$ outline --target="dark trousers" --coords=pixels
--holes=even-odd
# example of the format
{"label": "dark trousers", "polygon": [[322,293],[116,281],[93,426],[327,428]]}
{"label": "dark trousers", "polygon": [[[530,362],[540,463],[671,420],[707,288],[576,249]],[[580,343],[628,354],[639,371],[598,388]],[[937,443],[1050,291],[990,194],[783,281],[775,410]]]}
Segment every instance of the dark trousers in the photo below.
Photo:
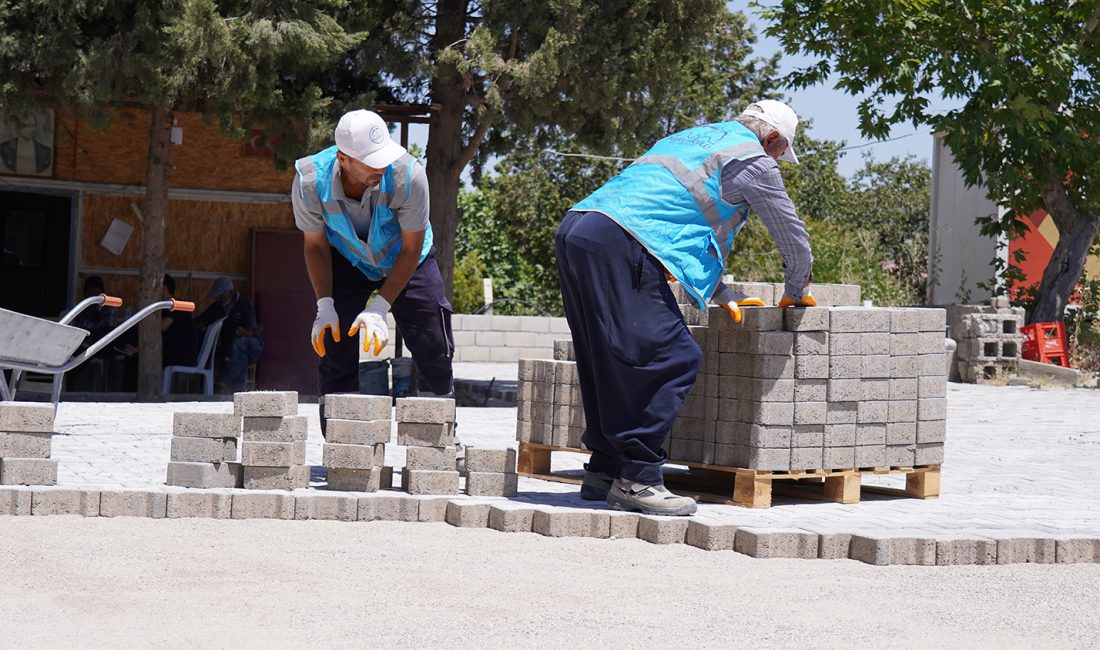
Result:
{"label": "dark trousers", "polygon": [[592,452],[589,469],[645,484],[662,484],[662,466],[668,458],[663,445],[695,379],[702,354],[686,325],[667,281],[664,267],[632,236],[600,212],[568,212],[557,232],[555,244],[558,270],[566,315],[572,334],[587,425],[582,441]]}
{"label": "dark trousers", "polygon": [[[452,365],[454,346],[451,324],[451,306],[447,299],[433,248],[426,259],[420,264],[404,289],[393,303],[391,311],[404,342],[410,351],[418,372],[418,383],[422,389],[438,395],[449,395],[453,390],[453,370]],[[372,281],[352,265],[341,253],[332,248],[333,298],[341,329],[341,340],[337,344],[326,338],[326,356],[321,358],[319,368],[319,394],[359,392],[359,336],[347,336],[348,330],[358,314],[362,311],[373,292],[381,288],[384,280]]]}

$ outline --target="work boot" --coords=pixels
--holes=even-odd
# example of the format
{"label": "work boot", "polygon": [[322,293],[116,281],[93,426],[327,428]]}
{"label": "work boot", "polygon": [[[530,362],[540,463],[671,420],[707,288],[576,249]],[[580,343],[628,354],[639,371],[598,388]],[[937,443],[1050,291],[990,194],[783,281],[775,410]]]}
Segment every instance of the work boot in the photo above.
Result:
{"label": "work boot", "polygon": [[590,470],[588,464],[584,464],[585,472],[583,481],[580,490],[580,496],[583,500],[592,501],[603,501],[607,499],[609,491],[614,480],[612,476],[604,473]]}
{"label": "work boot", "polygon": [[661,484],[649,485],[618,479],[613,482],[607,497],[607,502],[611,509],[638,512],[648,515],[685,516],[695,514],[697,507],[696,502],[689,497],[675,495]]}

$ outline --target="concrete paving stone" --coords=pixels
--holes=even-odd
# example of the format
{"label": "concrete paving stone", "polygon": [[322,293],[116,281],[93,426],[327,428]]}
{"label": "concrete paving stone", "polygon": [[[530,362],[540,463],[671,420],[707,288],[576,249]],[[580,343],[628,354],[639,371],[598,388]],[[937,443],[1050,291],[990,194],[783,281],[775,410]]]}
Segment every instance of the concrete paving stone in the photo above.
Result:
{"label": "concrete paving stone", "polygon": [[737,529],[734,544],[734,548],[737,552],[758,558],[781,558],[814,559],[818,557],[819,535],[805,531],[772,529],[751,527],[742,527]]}
{"label": "concrete paving stone", "polygon": [[57,459],[39,458],[8,458],[0,458],[0,485],[53,485],[57,484],[58,463]]}
{"label": "concrete paving stone", "polygon": [[536,510],[532,508],[506,508],[508,507],[490,506],[488,522],[488,527],[501,532],[515,533],[520,532],[532,532],[533,518]]}
{"label": "concrete paving stone", "polygon": [[795,356],[795,378],[799,380],[828,379],[830,375],[830,370],[829,357],[824,355],[815,355],[811,356]]}
{"label": "concrete paving stone", "polygon": [[790,440],[790,446],[793,448],[822,447],[824,443],[825,424],[819,425],[796,425],[791,433]]}
{"label": "concrete paving stone", "polygon": [[794,334],[794,354],[799,355],[825,355],[829,354],[830,346],[830,340],[828,331],[817,331],[813,332],[798,332]]}
{"label": "concrete paving stone", "polygon": [[706,551],[733,550],[737,527],[733,525],[692,519],[688,523],[684,542],[689,545]]}
{"label": "concrete paving stone", "polygon": [[166,517],[167,494],[161,491],[143,490],[103,490],[100,496],[100,517],[142,517],[158,519]]}
{"label": "concrete paving stone", "polygon": [[231,519],[293,519],[295,512],[295,497],[291,494],[284,494],[268,492],[235,492],[232,498]]}
{"label": "concrete paving stone", "polygon": [[214,413],[174,412],[173,417],[172,431],[174,436],[198,438],[234,438],[241,436],[241,426],[242,418],[230,413]]}
{"label": "concrete paving stone", "polygon": [[743,397],[752,399],[756,401],[777,402],[789,402],[794,400],[795,379],[766,379],[746,378],[737,383],[739,395],[730,395],[734,397]]}
{"label": "concrete paving stone", "polygon": [[517,496],[518,475],[512,472],[507,473],[470,471],[467,466],[466,485],[466,493],[471,496],[491,496],[506,497]]}
{"label": "concrete paving stone", "polygon": [[326,442],[323,446],[323,464],[327,467],[331,468],[369,470],[379,465],[376,455],[376,451],[373,445],[357,445],[335,444]]}
{"label": "concrete paving stone", "polygon": [[490,504],[458,501],[448,502],[445,520],[450,525],[463,528],[484,528],[488,527]]}
{"label": "concrete paving stone", "polygon": [[794,401],[799,402],[805,401],[809,402],[826,401],[828,380],[822,379],[808,379],[804,380],[796,380],[794,390]]}
{"label": "concrete paving stone", "polygon": [[892,467],[907,467],[915,464],[915,454],[913,444],[888,445],[885,448],[886,461],[885,464]]}
{"label": "concrete paving stone", "polygon": [[294,391],[254,391],[234,393],[234,415],[242,417],[266,417],[289,416],[298,415],[298,394]]}
{"label": "concrete paving stone", "polygon": [[[450,423],[455,421],[455,404],[453,399],[445,398],[418,398],[399,398],[396,403],[396,420],[400,423]],[[555,362],[560,365],[568,362]]]}
{"label": "concrete paving stone", "polygon": [[[892,356],[892,368],[891,377],[896,379],[901,378],[915,378],[919,376],[920,372],[920,357],[916,355]],[[941,365],[940,371],[942,374],[943,368]]]}
{"label": "concrete paving stone", "polygon": [[935,539],[929,539],[905,537],[876,537],[856,534],[851,536],[850,553],[851,559],[878,566],[905,565],[935,565],[937,558],[937,543]]}
{"label": "concrete paving stone", "polygon": [[853,401],[849,402],[839,402],[829,401],[828,406],[826,424],[856,424],[858,416],[858,410],[860,402]]}
{"label": "concrete paving stone", "polygon": [[945,374],[945,354],[927,354],[919,355],[918,360],[918,376],[941,376]]}
{"label": "concrete paving stone", "polygon": [[52,450],[52,433],[21,432],[0,432],[0,458],[6,457],[29,458],[49,458]]}
{"label": "concrete paving stone", "polygon": [[862,357],[861,378],[878,378],[889,379],[892,374],[892,359],[894,358],[887,355],[867,355]]}
{"label": "concrete paving stone", "polygon": [[919,421],[915,423],[915,436],[914,441],[919,444],[938,443],[944,443],[946,436],[946,420],[934,420],[932,421]]}
{"label": "concrete paving stone", "polygon": [[1069,539],[1056,539],[1055,562],[1060,564],[1069,563],[1100,563],[1100,538],[1073,538]]}
{"label": "concrete paving stone", "polygon": [[825,425],[827,416],[827,403],[823,401],[819,402],[794,402],[794,424],[796,427],[800,425]]}
{"label": "concrete paving stone", "polygon": [[917,400],[892,400],[888,402],[888,422],[893,423],[909,423],[917,421]]}
{"label": "concrete paving stone", "polygon": [[890,308],[891,324],[891,333],[913,333],[921,331],[922,321],[922,316],[920,310],[911,308]]}
{"label": "concrete paving stone", "polygon": [[857,423],[878,423],[885,424],[888,420],[889,401],[859,401],[857,408]]}
{"label": "concrete paving stone", "polygon": [[788,356],[793,353],[794,345],[794,333],[783,331],[766,331],[762,332],[747,332],[745,335],[748,341],[748,353],[762,355],[779,355]]}
{"label": "concrete paving stone", "polygon": [[830,328],[830,309],[826,307],[809,307],[805,308],[791,307],[784,311],[784,329],[793,332],[827,332]]}
{"label": "concrete paving stone", "polygon": [[947,407],[945,398],[922,398],[918,400],[917,411],[917,418],[923,421],[946,420],[946,415]]}
{"label": "concrete paving stone", "polygon": [[942,464],[944,461],[944,443],[927,443],[923,444],[919,443],[915,445],[915,457],[914,462],[918,465]]}
{"label": "concrete paving stone", "polygon": [[[787,355],[751,355],[752,372],[753,376],[760,379],[791,379],[795,378],[796,357]],[[803,358],[822,358],[820,357],[799,357]]]}
{"label": "concrete paving stone", "polygon": [[819,447],[795,447],[790,450],[790,469],[795,470],[799,470],[818,469],[822,467],[823,461],[823,448]]}
{"label": "concrete paving stone", "polygon": [[857,425],[854,423],[844,423],[840,424],[826,424],[823,433],[823,447],[851,447],[855,445],[856,439]]}
{"label": "concrete paving stone", "polygon": [[943,354],[945,351],[945,346],[946,338],[943,330],[935,332],[922,332],[918,334],[917,353],[922,355],[931,354]]}
{"label": "concrete paving stone", "polygon": [[[305,464],[306,440],[295,442],[256,442],[246,441],[241,444],[241,462],[242,466],[279,467],[286,467]],[[365,447],[370,455],[373,461],[373,448]],[[326,453],[331,445],[325,443]],[[349,445],[340,445],[340,447],[353,447]]]}
{"label": "concrete paving stone", "polygon": [[618,513],[610,515],[609,528],[609,536],[613,539],[636,539],[638,530],[639,515],[633,514]]}
{"label": "concrete paving stone", "polygon": [[866,333],[858,335],[861,346],[855,354],[867,356],[888,356],[890,352],[891,341],[892,335],[888,333]]}
{"label": "concrete paving stone", "polygon": [[828,340],[828,354],[836,356],[857,356],[863,354],[863,345],[862,338],[866,335],[858,333],[831,333]]}
{"label": "concrete paving stone", "polygon": [[335,468],[329,467],[327,473],[327,488],[332,490],[354,492],[376,492],[381,488],[382,480],[382,468],[376,467],[365,469]]}
{"label": "concrete paving stone", "polygon": [[393,486],[393,466],[382,466],[380,469],[380,474],[379,489],[391,489]]}
{"label": "concrete paving stone", "polygon": [[[442,447],[451,446],[455,444],[453,423],[426,423],[398,422],[397,429],[397,444],[404,446],[421,446]],[[546,418],[546,424],[552,425],[550,418]]]}
{"label": "concrete paving stone", "polygon": [[830,355],[829,360],[829,379],[860,379],[862,376],[862,357],[855,355],[848,356]]}
{"label": "concrete paving stone", "polygon": [[891,318],[889,310],[880,308],[846,307],[836,307],[830,310],[830,331],[834,333],[868,332],[890,332]]}
{"label": "concrete paving stone", "polygon": [[912,333],[895,333],[890,336],[889,354],[894,356],[913,355],[921,354],[920,341],[920,334],[914,332]]}
{"label": "concrete paving stone", "polygon": [[854,449],[854,466],[862,468],[865,467],[881,467],[887,465],[886,458],[886,449],[884,445],[857,445]]}
{"label": "concrete paving stone", "polygon": [[918,398],[918,378],[890,378],[890,384],[889,400],[913,400]]}
{"label": "concrete paving stone", "polygon": [[384,465],[385,461],[385,444],[376,444],[372,446],[374,450],[375,458],[375,465],[380,466]]}
{"label": "concrete paving stone", "polygon": [[406,456],[405,468],[415,470],[424,470],[443,471],[455,469],[456,447],[449,446],[447,447],[407,447]]}
{"label": "concrete paving stone", "polygon": [[839,469],[855,467],[855,447],[823,447],[823,457],[822,464],[824,469]]}
{"label": "concrete paving stone", "polygon": [[554,342],[553,355],[555,360],[562,361],[575,361],[575,356],[573,342],[571,339],[556,339]]}
{"label": "concrete paving stone", "polygon": [[855,445],[859,446],[874,445],[886,445],[886,424],[880,423],[858,423],[856,427]]}
{"label": "concrete paving stone", "polygon": [[946,310],[939,308],[922,308],[917,310],[920,315],[920,331],[925,332],[936,332],[942,335],[946,327]]}
{"label": "concrete paving stone", "polygon": [[232,496],[230,492],[211,490],[168,492],[166,496],[166,518],[205,518],[226,519],[230,518],[232,509]]}
{"label": "concrete paving stone", "polygon": [[1056,563],[1056,540],[1052,538],[1037,538],[1015,537],[1013,538],[997,539],[997,564],[1006,564],[1029,563],[1045,564]]}
{"label": "concrete paving stone", "polygon": [[863,400],[880,401],[885,401],[890,399],[890,384],[891,380],[886,378],[864,378],[860,382],[861,393],[859,399]]}
{"label": "concrete paving stone", "polygon": [[100,513],[100,494],[99,490],[57,488],[51,487],[36,487],[32,494],[31,514],[35,516],[58,515],[78,515],[88,517],[98,517]]}
{"label": "concrete paving stone", "polygon": [[521,382],[529,382],[535,380],[535,365],[534,360],[526,359],[520,359],[518,363],[518,380]]}
{"label": "concrete paving stone", "polygon": [[739,454],[735,453],[735,456],[745,457],[746,463],[742,466],[753,469],[778,471],[790,469],[790,462],[791,452],[790,448],[762,448],[748,446]]}
{"label": "concrete paving stone", "polygon": [[818,304],[824,306],[855,306],[861,304],[861,289],[859,285],[837,284],[811,284],[811,290]]}
{"label": "concrete paving stone", "polygon": [[654,544],[681,544],[685,542],[689,519],[680,517],[669,517],[641,515],[638,522],[638,538]]}
{"label": "concrete paving stone", "polygon": [[294,495],[294,520],[320,520],[357,521],[358,501],[355,496],[348,494],[328,494],[321,492],[304,492]]}
{"label": "concrete paving stone", "polygon": [[857,402],[863,399],[863,382],[859,379],[829,379],[827,385],[828,402]]}
{"label": "concrete paving stone", "polygon": [[[737,328],[743,331],[773,331],[782,330],[784,322],[783,310],[776,307],[745,307],[741,309],[742,315],[742,321]],[[722,318],[717,319],[725,326],[722,328],[733,328],[734,326],[728,316],[723,309]]]}
{"label": "concrete paving stone", "polygon": [[945,376],[928,377],[918,377],[918,397],[923,398],[933,398],[942,399],[946,397],[947,385],[947,381]]}
{"label": "concrete paving stone", "polygon": [[936,541],[936,564],[941,566],[960,565],[992,565],[997,564],[997,544],[996,540],[970,538],[972,539],[944,539]]}
{"label": "concrete paving stone", "polygon": [[234,462],[216,463],[172,461],[168,463],[167,470],[166,485],[190,488],[231,488],[240,487],[242,480],[242,473],[241,464]]}
{"label": "concrete paving stone", "polygon": [[752,407],[750,412],[745,419],[753,424],[779,426],[792,426],[794,417],[794,402],[746,402]]}
{"label": "concrete paving stone", "polygon": [[849,559],[850,553],[851,534],[847,533],[820,533],[818,536],[818,559]]}
{"label": "concrete paving stone", "polygon": [[325,395],[323,410],[326,419],[361,421],[390,421],[392,417],[392,399],[388,396],[354,394],[356,393],[342,393]]}
{"label": "concrete paving stone", "polygon": [[447,498],[429,498],[425,499],[418,499],[419,504],[418,511],[418,522],[429,522],[442,523],[446,521],[446,513],[451,499]]}
{"label": "concrete paving stone", "polygon": [[357,520],[362,521],[391,521],[414,522],[418,521],[420,500],[409,495],[389,494],[379,493],[379,494],[358,497]]}
{"label": "concrete paving stone", "polygon": [[608,538],[610,534],[610,515],[606,512],[600,512],[565,510],[552,510],[536,509],[532,519],[532,532],[549,537],[569,537]]}
{"label": "concrete paving stone", "polygon": [[[241,471],[241,484],[245,489],[258,490],[283,490],[287,491],[307,488],[309,483],[310,469],[308,465],[294,465],[285,467],[257,466],[244,466]],[[329,476],[329,485],[332,485],[332,473],[330,469]]]}
{"label": "concrete paving stone", "polygon": [[237,460],[237,438],[196,438],[175,436],[171,439],[170,448],[170,460],[185,462],[233,462]]}
{"label": "concrete paving stone", "polygon": [[[242,437],[244,442],[276,442],[283,443],[303,441],[307,440],[308,426],[307,418],[303,416],[289,416],[285,417],[254,417],[242,418]],[[333,427],[330,419],[327,424],[329,437],[331,437]]]}
{"label": "concrete paving stone", "polygon": [[27,402],[8,401],[0,403],[0,431],[9,432],[40,433],[48,433],[53,431],[54,425],[54,407],[50,404]]}
{"label": "concrete paving stone", "polygon": [[736,444],[746,444],[751,447],[772,448],[789,448],[791,445],[792,427],[788,426],[777,426],[747,425],[747,442]]}
{"label": "concrete paving stone", "polygon": [[459,494],[459,475],[457,471],[406,470],[402,471],[402,480],[401,489],[411,494],[418,495],[442,495]]}
{"label": "concrete paving stone", "polygon": [[33,493],[30,489],[17,487],[0,488],[0,516],[27,516],[31,515],[32,497]]}

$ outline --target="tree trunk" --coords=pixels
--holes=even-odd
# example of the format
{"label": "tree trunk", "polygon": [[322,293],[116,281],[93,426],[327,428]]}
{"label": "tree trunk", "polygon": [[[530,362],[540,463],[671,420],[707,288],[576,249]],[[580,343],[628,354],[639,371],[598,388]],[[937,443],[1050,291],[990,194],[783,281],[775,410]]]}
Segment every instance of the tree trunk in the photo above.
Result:
{"label": "tree trunk", "polygon": [[[146,194],[144,205],[142,231],[142,252],[139,277],[139,306],[143,307],[162,299],[162,288],[165,269],[165,229],[167,206],[171,113],[158,105],[150,109],[151,116],[147,168]],[[139,341],[138,401],[150,401],[157,399],[160,394],[162,371],[161,319],[158,314],[146,318],[140,324]]]}
{"label": "tree trunk", "polygon": [[1041,192],[1044,204],[1059,231],[1059,240],[1045,269],[1039,286],[1036,306],[1029,318],[1029,323],[1055,322],[1063,320],[1065,307],[1083,271],[1090,250],[1100,228],[1100,215],[1077,210],[1064,187],[1062,179],[1053,174]]}

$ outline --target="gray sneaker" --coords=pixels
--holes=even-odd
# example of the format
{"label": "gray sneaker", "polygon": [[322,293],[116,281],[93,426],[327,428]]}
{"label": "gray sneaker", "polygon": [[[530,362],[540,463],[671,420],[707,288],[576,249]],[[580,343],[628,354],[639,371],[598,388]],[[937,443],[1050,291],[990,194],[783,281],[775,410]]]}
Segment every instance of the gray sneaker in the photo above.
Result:
{"label": "gray sneaker", "polygon": [[697,507],[696,502],[689,497],[675,495],[662,485],[648,485],[621,480],[614,481],[607,496],[607,502],[611,509],[638,512],[649,515],[685,516],[695,514]]}
{"label": "gray sneaker", "polygon": [[583,500],[592,501],[604,501],[608,498],[608,494],[614,479],[610,475],[588,469],[588,465],[585,463],[585,472],[583,481],[580,490],[580,496]]}

